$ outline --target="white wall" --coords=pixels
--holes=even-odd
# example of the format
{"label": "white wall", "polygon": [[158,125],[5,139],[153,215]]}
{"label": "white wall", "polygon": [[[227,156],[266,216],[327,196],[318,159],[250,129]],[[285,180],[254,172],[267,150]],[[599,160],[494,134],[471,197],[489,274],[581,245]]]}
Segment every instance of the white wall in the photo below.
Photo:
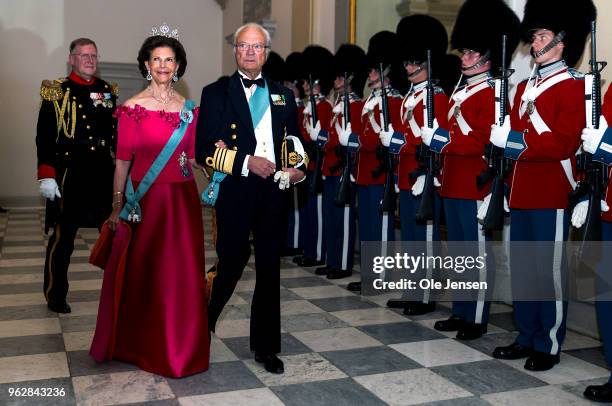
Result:
{"label": "white wall", "polygon": [[357,28],[357,33],[356,44],[367,50],[369,39],[376,33],[382,30],[386,30],[394,32],[400,19],[396,7],[400,1],[398,0],[357,0],[357,20],[356,24]]}
{"label": "white wall", "polygon": [[138,50],[143,40],[149,35],[151,27],[165,22],[180,29],[180,40],[186,48],[188,59],[187,72],[179,89],[199,103],[201,86],[216,80],[221,73],[222,12],[215,0],[183,0],[176,2],[157,0],[2,0],[0,18],[0,51],[3,56],[2,69],[3,73],[0,77],[0,185],[0,203],[9,205],[37,195],[36,170],[36,153],[34,139],[38,109],[40,84],[43,79],[53,79],[66,74],[67,47],[72,39],[83,36],[90,37],[97,42],[102,61],[109,62],[135,63]]}

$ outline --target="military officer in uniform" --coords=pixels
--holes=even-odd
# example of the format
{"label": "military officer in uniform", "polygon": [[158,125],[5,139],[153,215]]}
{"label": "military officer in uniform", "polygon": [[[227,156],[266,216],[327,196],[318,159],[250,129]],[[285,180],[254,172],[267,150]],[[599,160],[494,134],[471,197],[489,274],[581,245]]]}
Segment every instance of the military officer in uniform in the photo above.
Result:
{"label": "military officer in uniform", "polygon": [[[514,315],[519,334],[514,343],[494,349],[493,356],[500,359],[514,359],[527,358],[524,368],[533,371],[545,371],[559,363],[561,347],[565,337],[567,309],[563,260],[553,260],[564,256],[561,242],[566,241],[569,225],[568,196],[575,186],[575,154],[580,144],[580,135],[585,122],[584,83],[576,72],[570,69],[580,60],[590,28],[590,22],[595,18],[596,10],[591,0],[575,0],[570,7],[559,7],[556,0],[527,0],[521,31],[524,42],[531,44],[531,52],[535,63],[533,76],[518,85],[512,109],[502,124],[491,126],[490,143],[504,150],[504,155],[514,161],[509,200],[511,220],[511,241],[540,241],[559,242],[542,248],[536,258],[528,258],[516,243],[511,246]],[[528,276],[537,276],[538,292],[552,292],[546,297],[516,297],[525,291],[524,275],[520,271],[534,262],[537,269]]]}
{"label": "military officer in uniform", "polygon": [[98,59],[98,51],[95,42],[86,38],[79,38],[70,43],[68,61],[72,68],[70,76],[50,81],[43,81],[40,92],[42,99],[38,118],[36,139],[40,193],[47,200],[45,230],[54,229],[47,246],[44,274],[44,293],[49,309],[59,313],[68,313],[72,310],[66,301],[68,286],[67,273],[78,227],[100,227],[111,212],[114,167],[112,153],[115,143],[116,121],[113,115],[116,105],[117,87],[95,76]]}

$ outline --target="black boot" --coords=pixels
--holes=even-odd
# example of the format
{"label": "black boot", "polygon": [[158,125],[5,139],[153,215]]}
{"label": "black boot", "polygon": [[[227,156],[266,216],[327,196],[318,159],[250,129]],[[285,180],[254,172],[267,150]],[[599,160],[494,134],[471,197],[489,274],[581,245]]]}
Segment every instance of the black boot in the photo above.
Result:
{"label": "black boot", "polygon": [[48,308],[54,312],[66,314],[67,313],[71,313],[71,309],[70,307],[65,300],[61,301],[49,301],[47,305]]}
{"label": "black boot", "polygon": [[592,385],[587,387],[584,392],[584,396],[588,399],[592,401],[599,402],[612,402],[612,383],[609,382],[602,385]]}
{"label": "black boot", "polygon": [[477,339],[481,337],[487,332],[487,324],[478,324],[474,323],[466,322],[457,332],[456,338],[460,340],[472,340]]}
{"label": "black boot", "polygon": [[332,268],[326,265],[315,269],[315,274],[318,275],[327,275],[331,269]]}
{"label": "black boot", "polygon": [[426,314],[435,311],[435,302],[424,303],[422,302],[411,301],[404,307],[403,314],[405,315],[414,316],[418,316]]}
{"label": "black boot", "polygon": [[559,363],[560,359],[559,354],[553,355],[537,351],[534,351],[529,357],[526,361],[524,368],[531,371],[544,371],[552,369],[555,365]]}
{"label": "black boot", "polygon": [[445,320],[437,321],[434,325],[434,329],[447,332],[450,331],[457,331],[464,325],[465,321],[463,317],[453,315],[449,319]]}
{"label": "black boot", "polygon": [[347,290],[354,292],[360,292],[361,290],[361,282],[350,282],[347,286]]}
{"label": "black boot", "polygon": [[508,346],[504,346],[496,347],[493,352],[493,357],[497,359],[514,360],[528,357],[532,354],[533,350],[531,348],[523,346],[515,342]]}
{"label": "black boot", "polygon": [[415,303],[413,301],[398,299],[389,299],[386,304],[387,307],[392,308],[402,309],[411,303]]}

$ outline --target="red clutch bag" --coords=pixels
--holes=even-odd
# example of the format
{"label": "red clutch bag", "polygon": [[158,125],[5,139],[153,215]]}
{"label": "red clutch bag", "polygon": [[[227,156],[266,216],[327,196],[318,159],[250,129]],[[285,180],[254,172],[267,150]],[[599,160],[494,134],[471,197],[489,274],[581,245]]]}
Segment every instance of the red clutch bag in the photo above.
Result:
{"label": "red clutch bag", "polygon": [[102,227],[99,237],[92,249],[89,259],[89,263],[103,269],[105,268],[111,252],[113,242],[114,232],[109,226],[108,222],[105,222]]}

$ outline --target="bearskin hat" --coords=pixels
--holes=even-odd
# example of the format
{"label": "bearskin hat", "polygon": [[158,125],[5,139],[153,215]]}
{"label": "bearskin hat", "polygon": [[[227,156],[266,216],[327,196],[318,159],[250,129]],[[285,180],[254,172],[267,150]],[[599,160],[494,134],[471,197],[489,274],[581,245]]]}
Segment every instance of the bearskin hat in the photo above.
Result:
{"label": "bearskin hat", "polygon": [[278,82],[282,82],[284,78],[285,62],[281,56],[277,52],[271,51],[268,56],[262,68],[262,73],[271,79]]}
{"label": "bearskin hat", "polygon": [[467,0],[461,8],[458,14],[451,37],[451,48],[456,49],[468,49],[477,51],[482,55],[489,51],[493,69],[501,68],[502,58],[502,35],[507,35],[506,48],[506,58],[509,63],[520,40],[520,20],[516,15],[506,4],[503,0]]}
{"label": "bearskin hat", "polygon": [[302,53],[298,52],[293,52],[288,55],[285,61],[285,69],[284,80],[290,82],[300,81],[300,80],[304,79],[304,59]]}
{"label": "bearskin hat", "polygon": [[361,97],[363,96],[363,90],[368,73],[367,68],[366,54],[359,46],[347,43],[340,46],[334,56],[334,70],[336,76],[343,76],[345,72],[353,76],[352,83],[351,81],[352,90]]}
{"label": "bearskin hat", "polygon": [[399,22],[396,29],[397,34],[401,44],[399,49],[402,61],[412,61],[425,62],[427,58],[427,50],[430,49],[432,54],[432,65],[436,66],[441,62],[446,52],[448,45],[448,35],[445,28],[439,20],[431,16],[422,14],[415,14],[402,18]]}
{"label": "bearskin hat", "polygon": [[557,34],[563,31],[565,35],[562,41],[564,45],[564,58],[568,66],[575,67],[582,56],[584,49],[586,38],[590,31],[591,22],[596,19],[597,10],[592,0],[528,0],[525,5],[524,16],[521,26],[522,39],[526,43],[530,43],[533,32],[538,29],[547,29]]}
{"label": "bearskin hat", "polygon": [[380,31],[371,37],[368,44],[367,57],[367,69],[378,69],[380,62],[385,67],[390,67],[388,77],[392,86],[396,89],[402,92],[408,87],[405,73],[402,65],[402,61],[398,53],[400,48],[400,43],[397,34],[390,31]]}
{"label": "bearskin hat", "polygon": [[313,80],[318,80],[322,94],[328,95],[333,86],[334,76],[333,69],[329,69],[333,66],[333,54],[327,49],[318,45],[308,45],[302,53],[304,60],[304,69],[306,78],[312,75]]}

